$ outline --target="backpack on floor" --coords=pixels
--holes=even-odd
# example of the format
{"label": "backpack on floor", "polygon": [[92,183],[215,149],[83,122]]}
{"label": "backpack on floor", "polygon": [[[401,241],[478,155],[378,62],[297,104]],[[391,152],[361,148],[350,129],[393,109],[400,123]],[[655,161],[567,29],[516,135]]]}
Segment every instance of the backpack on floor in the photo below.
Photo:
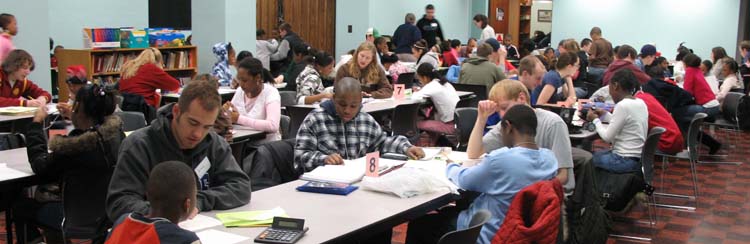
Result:
{"label": "backpack on floor", "polygon": [[573,195],[569,197],[568,203],[572,209],[568,216],[570,222],[569,229],[569,236],[566,243],[573,244],[606,243],[609,233],[612,229],[610,216],[604,209],[605,202],[602,198],[597,189],[594,174],[594,168],[589,159],[588,163],[580,164],[581,170],[576,172],[576,188]]}
{"label": "backpack on floor", "polygon": [[626,173],[615,173],[599,168],[595,167],[594,176],[596,183],[597,190],[604,201],[606,201],[605,209],[612,211],[619,211],[623,210],[637,193],[643,191],[647,186],[643,177],[643,175],[641,171]]}

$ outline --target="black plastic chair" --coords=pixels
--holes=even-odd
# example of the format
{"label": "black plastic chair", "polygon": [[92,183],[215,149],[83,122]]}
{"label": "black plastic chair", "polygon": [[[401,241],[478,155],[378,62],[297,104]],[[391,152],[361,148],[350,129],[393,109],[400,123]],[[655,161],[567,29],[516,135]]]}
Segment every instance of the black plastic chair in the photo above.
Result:
{"label": "black plastic chair", "polygon": [[478,112],[477,107],[471,108],[457,108],[455,112],[454,119],[456,130],[457,139],[458,143],[454,148],[458,151],[465,151],[468,144],[468,141],[475,122],[477,120]]}
{"label": "black plastic chair", "polygon": [[485,210],[481,210],[473,215],[468,228],[467,229],[452,231],[447,233],[442,236],[438,242],[438,244],[468,243],[476,243],[483,225],[490,219],[492,215],[489,211]]}
{"label": "black plastic chair", "polygon": [[654,204],[658,207],[662,207],[686,211],[694,211],[698,206],[698,185],[696,165],[698,160],[698,137],[705,118],[708,116],[704,113],[698,113],[694,115],[689,126],[688,133],[686,138],[687,150],[674,155],[656,152],[656,155],[662,157],[662,163],[659,189],[663,192],[664,179],[664,175],[667,165],[669,159],[687,160],[690,164],[693,188],[693,195],[684,195],[661,192],[655,192],[654,194],[661,197],[678,198],[692,200],[694,203],[694,207],[688,206],[661,204]]}
{"label": "black plastic chair", "polygon": [[[741,130],[739,123],[738,113],[738,109],[740,101],[744,95],[743,93],[730,92],[725,96],[721,107],[723,118],[718,118],[713,122],[704,122],[704,125],[713,126],[717,127],[721,129],[734,132],[730,138],[733,142],[731,146],[736,149],[740,144]],[[700,164],[724,164],[739,165],[743,162],[715,162],[699,161]],[[711,155],[709,156],[715,157],[720,155]],[[727,155],[721,155],[722,156],[729,156]],[[734,140],[731,139],[732,136]]]}
{"label": "black plastic chair", "polygon": [[290,134],[291,134],[289,130],[291,119],[289,116],[284,115],[280,115],[280,123],[279,130],[283,139],[287,139],[292,138]]}
{"label": "black plastic chair", "polygon": [[482,85],[464,84],[452,84],[452,85],[456,91],[463,91],[472,92],[476,96],[468,102],[462,103],[458,107],[468,107],[477,108],[478,102],[483,100],[487,100],[488,96],[488,92],[486,86]]}
{"label": "black plastic chair", "polygon": [[[641,156],[642,171],[643,173],[645,182],[650,185],[653,185],[654,163],[654,159],[659,141],[661,136],[666,130],[664,127],[653,127],[650,131],[643,146]],[[656,213],[655,196],[651,194],[647,196],[647,201],[646,205],[649,219],[648,223],[651,230],[651,238],[623,235],[611,234],[610,236],[619,238],[630,239],[640,241],[651,241],[657,231],[655,227],[658,220],[658,217]]]}
{"label": "black plastic chair", "polygon": [[[302,123],[306,117],[315,107],[309,106],[300,106],[294,105],[292,106],[288,106],[286,107],[288,114],[290,118],[290,125],[289,130],[290,132],[290,138],[294,138],[295,138]],[[293,137],[291,135],[295,135]]]}
{"label": "black plastic chair", "polygon": [[115,115],[119,116],[123,123],[122,128],[123,131],[134,131],[141,128],[146,127],[146,122],[145,117],[142,112],[128,111],[116,112]]}
{"label": "black plastic chair", "polygon": [[420,103],[412,103],[408,104],[402,104],[397,106],[393,109],[393,113],[391,117],[391,136],[400,135],[407,137],[413,144],[418,140],[420,134],[417,125],[417,118],[419,110]]}
{"label": "black plastic chair", "polygon": [[62,227],[62,232],[65,240],[74,239],[90,239],[98,243],[98,241],[103,241],[106,236],[107,230],[111,225],[105,211],[105,205],[108,188],[112,173],[112,170],[98,174],[93,174],[89,173],[80,175],[66,175],[63,180],[62,189],[63,192],[62,197],[64,216]]}

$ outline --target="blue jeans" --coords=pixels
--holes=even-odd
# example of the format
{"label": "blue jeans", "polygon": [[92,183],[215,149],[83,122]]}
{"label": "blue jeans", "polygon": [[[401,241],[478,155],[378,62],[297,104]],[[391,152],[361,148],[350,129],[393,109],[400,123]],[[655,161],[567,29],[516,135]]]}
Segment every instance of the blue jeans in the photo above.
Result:
{"label": "blue jeans", "polygon": [[621,173],[636,172],[641,170],[641,164],[639,160],[637,161],[633,158],[623,157],[614,153],[613,151],[609,150],[595,152],[593,156],[593,163],[595,167],[602,168],[614,173]]}
{"label": "blue jeans", "polygon": [[606,68],[597,67],[593,67],[589,66],[588,69],[588,81],[592,83],[601,85],[602,83],[603,76],[605,72]]}

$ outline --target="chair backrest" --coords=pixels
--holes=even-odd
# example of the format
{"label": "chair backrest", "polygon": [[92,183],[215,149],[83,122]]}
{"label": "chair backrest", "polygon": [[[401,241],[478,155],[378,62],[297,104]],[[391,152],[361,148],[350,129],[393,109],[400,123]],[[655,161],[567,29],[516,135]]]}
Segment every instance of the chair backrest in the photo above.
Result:
{"label": "chair backrest", "polygon": [[641,160],[644,176],[645,181],[650,184],[652,182],[654,167],[653,169],[654,162],[654,158],[661,135],[667,130],[662,127],[655,127],[650,130],[642,149]]}
{"label": "chair backrest", "polygon": [[406,72],[408,73],[403,73],[399,74],[398,79],[395,83],[396,84],[404,84],[406,89],[411,88],[414,82],[415,77],[415,73],[413,72]]}
{"label": "chair backrest", "polygon": [[690,159],[693,160],[698,160],[698,150],[697,152],[698,144],[698,136],[705,118],[708,116],[704,113],[696,113],[690,123],[688,131],[688,135],[686,141]]}
{"label": "chair backrest", "polygon": [[62,230],[66,239],[93,239],[105,233],[110,224],[105,211],[106,210],[105,203],[112,171],[95,174],[91,173],[75,175],[68,174],[63,177],[62,194],[64,217]]}
{"label": "chair backrest", "polygon": [[283,107],[285,107],[297,104],[296,101],[296,91],[279,91],[280,99],[281,97],[280,105]]}
{"label": "chair backrest", "polygon": [[465,91],[472,92],[477,96],[480,101],[482,100],[486,100],[488,96],[488,92],[486,87],[485,85],[465,84],[453,84],[453,87],[458,91]]}
{"label": "chair backrest", "polygon": [[725,97],[722,104],[722,113],[724,116],[724,118],[732,122],[736,122],[738,120],[737,116],[738,108],[741,98],[745,95],[741,93],[729,92]]}
{"label": "chair backrest", "polygon": [[118,117],[119,116],[123,123],[122,128],[123,131],[133,131],[142,128],[146,126],[146,120],[144,114],[140,112],[130,111],[123,111],[115,113]]}
{"label": "chair backrest", "polygon": [[481,210],[473,215],[468,228],[466,229],[453,231],[449,232],[442,236],[438,242],[438,244],[466,243],[476,243],[483,225],[491,218],[491,213],[486,210]]}
{"label": "chair backrest", "polygon": [[233,157],[234,157],[236,162],[240,162],[244,159],[247,146],[247,142],[250,140],[245,140],[234,141],[230,142],[230,148],[232,152]]}
{"label": "chair backrest", "polygon": [[290,128],[289,126],[290,135],[294,135],[295,138],[302,123],[306,117],[314,108],[309,106],[288,106],[286,107],[290,120]]}
{"label": "chair backrest", "polygon": [[255,191],[298,179],[301,174],[305,171],[304,167],[294,161],[294,153],[295,139],[285,139],[283,140],[269,142],[259,145],[255,151],[250,153],[242,162],[241,166],[244,172],[253,179],[251,182],[251,190]]}
{"label": "chair backrest", "polygon": [[409,104],[402,104],[397,106],[393,109],[393,113],[391,123],[391,128],[392,130],[391,135],[402,135],[408,138],[416,138],[419,134],[417,126],[417,118],[419,110],[420,103],[411,103]]}
{"label": "chair backrest", "polygon": [[455,116],[454,120],[457,130],[458,139],[459,147],[456,149],[464,147],[467,144],[472,130],[476,120],[477,120],[478,112],[477,108],[457,108],[455,112]]}
{"label": "chair backrest", "polygon": [[12,149],[21,148],[26,146],[26,139],[24,134],[16,133],[0,133],[0,151],[4,150],[8,150]]}
{"label": "chair backrest", "polygon": [[483,100],[487,100],[488,96],[488,92],[486,86],[482,85],[466,84],[452,84],[455,90],[458,91],[462,91],[473,92],[473,93],[476,97],[469,105],[469,107],[477,107],[478,102]]}
{"label": "chair backrest", "polygon": [[282,139],[286,139],[293,138],[289,130],[291,119],[289,116],[284,115],[280,115],[280,124],[279,129],[282,136]]}

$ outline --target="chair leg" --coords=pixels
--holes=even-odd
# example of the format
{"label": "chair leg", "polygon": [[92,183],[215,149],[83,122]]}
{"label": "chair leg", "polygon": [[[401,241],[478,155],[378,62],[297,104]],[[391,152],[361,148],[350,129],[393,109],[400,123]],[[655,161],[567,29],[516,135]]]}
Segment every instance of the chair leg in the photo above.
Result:
{"label": "chair leg", "polygon": [[[694,164],[691,161],[691,172],[693,181],[694,195],[692,196],[677,194],[666,193],[664,186],[664,174],[666,169],[666,165],[668,161],[667,157],[662,157],[662,169],[660,183],[660,187],[659,187],[662,192],[654,192],[652,196],[654,200],[651,204],[655,207],[659,207],[664,208],[673,209],[681,211],[694,212],[697,207],[697,177]],[[678,205],[662,204],[656,203],[655,196],[663,197],[684,199],[691,200],[695,202],[695,207],[686,206]]]}

